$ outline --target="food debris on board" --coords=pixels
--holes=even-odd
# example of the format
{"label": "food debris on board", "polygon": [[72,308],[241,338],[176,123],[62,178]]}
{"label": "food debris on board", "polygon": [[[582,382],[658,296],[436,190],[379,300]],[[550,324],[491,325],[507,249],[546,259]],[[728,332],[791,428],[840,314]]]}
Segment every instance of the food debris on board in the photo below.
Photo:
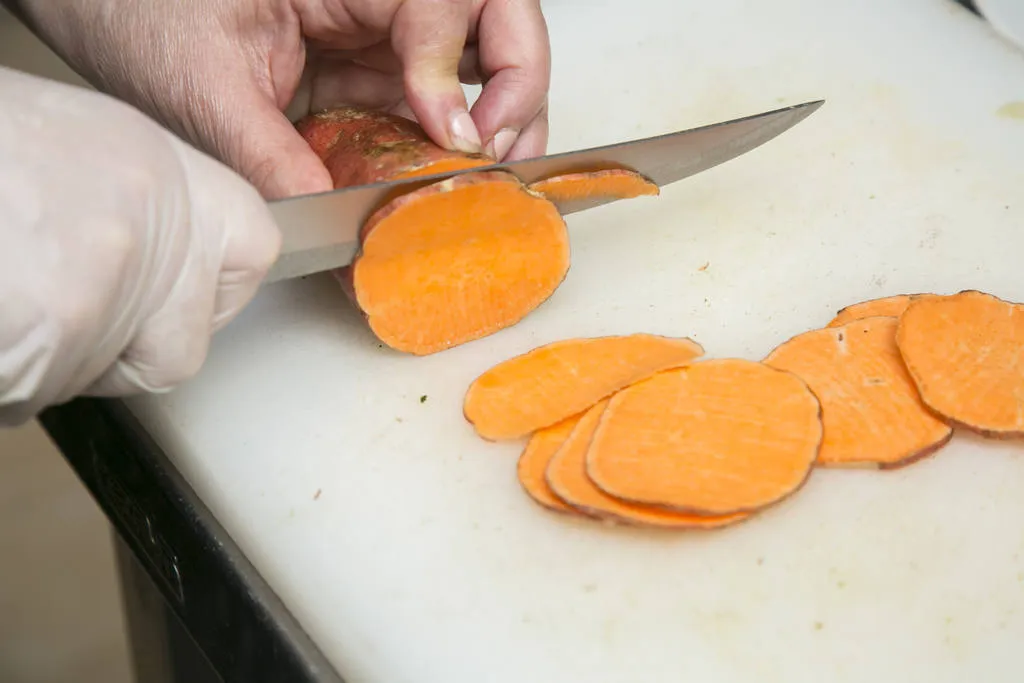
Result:
{"label": "food debris on board", "polygon": [[[673,529],[715,529],[741,522],[795,496],[818,467],[903,468],[942,451],[959,427],[992,439],[1024,438],[1024,305],[969,289],[952,294],[902,293],[854,303],[839,310],[830,322],[785,340],[763,359],[703,358],[706,350],[694,339],[643,333],[554,341],[493,366],[470,383],[463,401],[463,415],[479,436],[488,441],[526,440],[515,473],[525,495],[549,512],[607,523]],[[383,347],[419,356],[437,353],[515,325],[548,299],[565,279],[570,263],[569,234],[554,202],[568,199],[658,197],[659,186],[629,168],[572,169],[527,185],[507,171],[472,171],[440,181],[410,184],[389,196],[364,224],[353,264],[335,272],[338,282]],[[492,163],[489,157],[442,150],[414,121],[357,107],[339,107],[308,115],[295,127],[327,167],[336,187],[463,170]]]}

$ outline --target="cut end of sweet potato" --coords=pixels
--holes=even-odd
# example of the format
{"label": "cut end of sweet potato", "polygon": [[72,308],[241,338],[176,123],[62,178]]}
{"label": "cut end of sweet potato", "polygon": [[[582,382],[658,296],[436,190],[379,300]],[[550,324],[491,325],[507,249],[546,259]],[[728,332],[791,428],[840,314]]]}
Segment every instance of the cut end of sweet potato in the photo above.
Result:
{"label": "cut end of sweet potato", "polygon": [[488,335],[516,323],[550,297],[566,276],[571,260],[566,224],[552,203],[533,195],[514,177],[499,171],[459,175],[401,196],[376,212],[364,226],[362,248],[352,266],[352,288],[358,305],[377,337],[391,348],[418,355],[432,354]]}
{"label": "cut end of sweet potato", "polygon": [[516,439],[588,409],[600,400],[629,385],[662,370],[687,364],[704,353],[702,347],[692,340],[639,333],[626,335],[562,340],[539,347],[490,368],[471,383],[464,398],[464,415],[481,437],[490,440]]}
{"label": "cut end of sweet potato", "polygon": [[525,492],[536,502],[547,509],[564,513],[572,513],[576,511],[553,493],[546,480],[546,470],[551,459],[566,441],[579,419],[579,416],[573,416],[551,426],[537,431],[530,438],[517,463],[517,478]]}
{"label": "cut end of sweet potato", "polygon": [[764,362],[773,367],[793,373],[807,383],[821,403],[824,435],[817,461],[820,466],[894,468],[910,464],[939,450],[952,436],[952,428],[927,409],[905,367],[896,344],[897,317],[873,316],[855,319],[843,325],[805,332],[781,344],[768,355]]}
{"label": "cut end of sweet potato", "polygon": [[991,438],[1024,438],[1024,305],[1006,301],[986,293],[970,290],[951,295],[923,297],[912,302],[901,315],[896,335],[899,351],[925,405],[951,423]]}
{"label": "cut end of sweet potato", "polygon": [[587,454],[587,475],[607,495],[634,503],[672,509],[693,514],[722,515],[760,510],[791,495],[801,487],[812,470],[823,437],[819,401],[805,383],[793,374],[756,362],[737,358],[708,360],[660,373],[620,391],[609,400]]}
{"label": "cut end of sweet potato", "polygon": [[551,491],[567,505],[583,514],[606,521],[624,525],[673,528],[679,529],[718,528],[739,522],[749,517],[750,513],[743,512],[720,516],[709,516],[689,514],[629,503],[609,496],[594,485],[587,475],[586,457],[593,436],[610,400],[604,399],[593,406],[577,421],[570,434],[550,460],[546,473],[547,482]]}
{"label": "cut end of sweet potato", "polygon": [[637,172],[626,169],[607,169],[585,172],[577,172],[559,175],[537,181],[529,185],[530,189],[557,203],[585,199],[626,199],[641,196],[657,196],[660,191],[656,184]]}

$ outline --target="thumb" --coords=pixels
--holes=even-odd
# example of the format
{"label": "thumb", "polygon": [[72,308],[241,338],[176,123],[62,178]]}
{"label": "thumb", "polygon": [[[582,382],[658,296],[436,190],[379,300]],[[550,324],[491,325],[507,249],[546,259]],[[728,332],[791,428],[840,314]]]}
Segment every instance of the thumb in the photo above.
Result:
{"label": "thumb", "polygon": [[[267,204],[250,184],[214,159],[190,150],[183,157],[186,161],[186,171],[189,175],[192,210],[193,215],[201,217],[205,232],[208,237],[206,251],[219,257],[216,287],[210,324],[210,334],[218,331],[235,317],[253,298],[267,273],[279,255],[282,238]],[[178,144],[187,147],[184,143],[174,140]]]}
{"label": "thumb", "polygon": [[393,48],[402,63],[407,101],[421,126],[436,143],[446,148],[471,153],[482,152],[481,138],[472,118],[458,76],[459,66],[468,33],[471,7],[469,0],[405,0],[394,19],[392,33]]}
{"label": "thumb", "polygon": [[330,191],[333,186],[328,170],[298,132],[283,112],[261,92],[254,89],[231,101],[231,114],[216,134],[215,144],[221,158],[247,180],[267,199],[277,199],[302,194]]}

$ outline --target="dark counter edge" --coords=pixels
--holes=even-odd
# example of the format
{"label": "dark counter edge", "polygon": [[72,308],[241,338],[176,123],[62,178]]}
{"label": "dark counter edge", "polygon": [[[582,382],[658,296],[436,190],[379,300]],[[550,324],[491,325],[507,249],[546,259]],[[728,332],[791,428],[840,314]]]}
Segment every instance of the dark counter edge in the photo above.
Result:
{"label": "dark counter edge", "polygon": [[225,682],[344,683],[338,674],[166,456],[123,403],[115,400],[82,398],[49,409],[38,417],[43,427],[161,593],[169,609],[174,613]]}

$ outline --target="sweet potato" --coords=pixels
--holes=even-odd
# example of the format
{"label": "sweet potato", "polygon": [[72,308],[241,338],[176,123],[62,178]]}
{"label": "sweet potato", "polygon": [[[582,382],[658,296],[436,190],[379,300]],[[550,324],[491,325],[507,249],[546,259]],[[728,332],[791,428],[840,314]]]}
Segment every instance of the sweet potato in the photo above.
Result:
{"label": "sweet potato", "polygon": [[911,301],[922,297],[935,296],[929,293],[916,293],[894,295],[867,300],[850,305],[839,310],[834,318],[828,323],[827,327],[837,327],[852,321],[874,316],[899,317]]}
{"label": "sweet potato", "polygon": [[702,347],[690,339],[638,333],[627,335],[570,339],[544,345],[491,367],[472,382],[464,397],[464,415],[481,437],[492,441],[519,438],[583,411],[618,390],[661,370],[687,364],[703,353]]}
{"label": "sweet potato", "polygon": [[603,399],[588,410],[575,423],[568,437],[552,457],[546,471],[548,488],[565,503],[582,514],[606,521],[633,526],[649,526],[673,528],[716,528],[726,526],[746,519],[751,513],[740,512],[721,516],[695,515],[625,502],[609,496],[594,485],[587,475],[586,466],[586,455],[594,433],[610,399]]}
{"label": "sweet potato", "polygon": [[843,325],[801,333],[777,347],[763,360],[767,365],[793,373],[805,381],[821,402],[824,436],[816,464],[824,466],[868,466],[888,469],[907,465],[935,452],[950,440],[953,429],[926,409],[905,367],[896,344],[897,317],[876,316],[856,319]]}
{"label": "sweet potato", "polygon": [[867,300],[846,306],[838,310],[835,317],[828,323],[827,327],[838,327],[853,321],[868,317],[883,316],[898,317],[910,302],[911,295],[901,294]]}
{"label": "sweet potato", "polygon": [[700,361],[681,368],[666,370],[620,391],[610,398],[587,452],[587,474],[597,487],[616,499],[694,514],[721,515],[755,511],[778,502],[798,490],[810,474],[819,451],[823,433],[819,400],[798,376],[754,361],[735,358]]}
{"label": "sweet potato", "polygon": [[456,176],[400,196],[376,212],[365,225],[360,252],[347,272],[337,273],[378,338],[392,348],[417,355],[427,355],[487,336],[518,322],[550,297],[566,276],[571,258],[566,224],[551,202],[532,194],[513,176],[500,172],[482,172]]}
{"label": "sweet potato", "polygon": [[495,440],[533,434],[520,458],[519,479],[532,498],[549,509],[625,525],[678,529],[722,527],[737,523],[795,494],[817,466],[890,469],[910,464],[943,448],[958,425],[991,438],[1024,438],[1024,304],[968,290],[952,295],[925,293],[891,295],[846,306],[823,328],[800,333],[776,347],[760,362],[736,358],[698,360],[704,350],[693,341],[640,334],[553,342],[496,365],[475,380],[464,398],[464,414],[483,437]]}
{"label": "sweet potato", "polygon": [[555,202],[594,198],[625,199],[641,196],[655,196],[659,194],[659,188],[655,183],[635,171],[624,169],[606,169],[592,171],[561,174],[537,181],[529,185],[530,189]]}
{"label": "sweet potato", "polygon": [[517,463],[517,478],[525,492],[535,501],[544,507],[558,512],[571,513],[576,511],[553,493],[547,482],[546,473],[550,460],[566,441],[579,419],[579,416],[573,416],[555,424],[537,431],[530,438]]}
{"label": "sweet potato", "polygon": [[[486,336],[518,322],[551,296],[566,276],[570,263],[569,240],[565,222],[553,203],[530,191],[514,175],[501,171],[481,171],[397,190],[369,218],[362,228],[360,247],[350,266],[333,271],[344,291],[363,314],[375,335],[390,348],[416,355],[428,355]],[[450,152],[434,144],[417,124],[397,116],[346,107],[311,114],[295,126],[325,163],[337,188],[478,166],[491,162],[486,157]]]}
{"label": "sweet potato", "polygon": [[991,438],[1018,438],[1024,436],[1024,304],[1006,301],[988,293],[968,290],[956,294],[921,298],[911,302],[901,316],[896,333],[896,344],[925,405],[951,423]]}

